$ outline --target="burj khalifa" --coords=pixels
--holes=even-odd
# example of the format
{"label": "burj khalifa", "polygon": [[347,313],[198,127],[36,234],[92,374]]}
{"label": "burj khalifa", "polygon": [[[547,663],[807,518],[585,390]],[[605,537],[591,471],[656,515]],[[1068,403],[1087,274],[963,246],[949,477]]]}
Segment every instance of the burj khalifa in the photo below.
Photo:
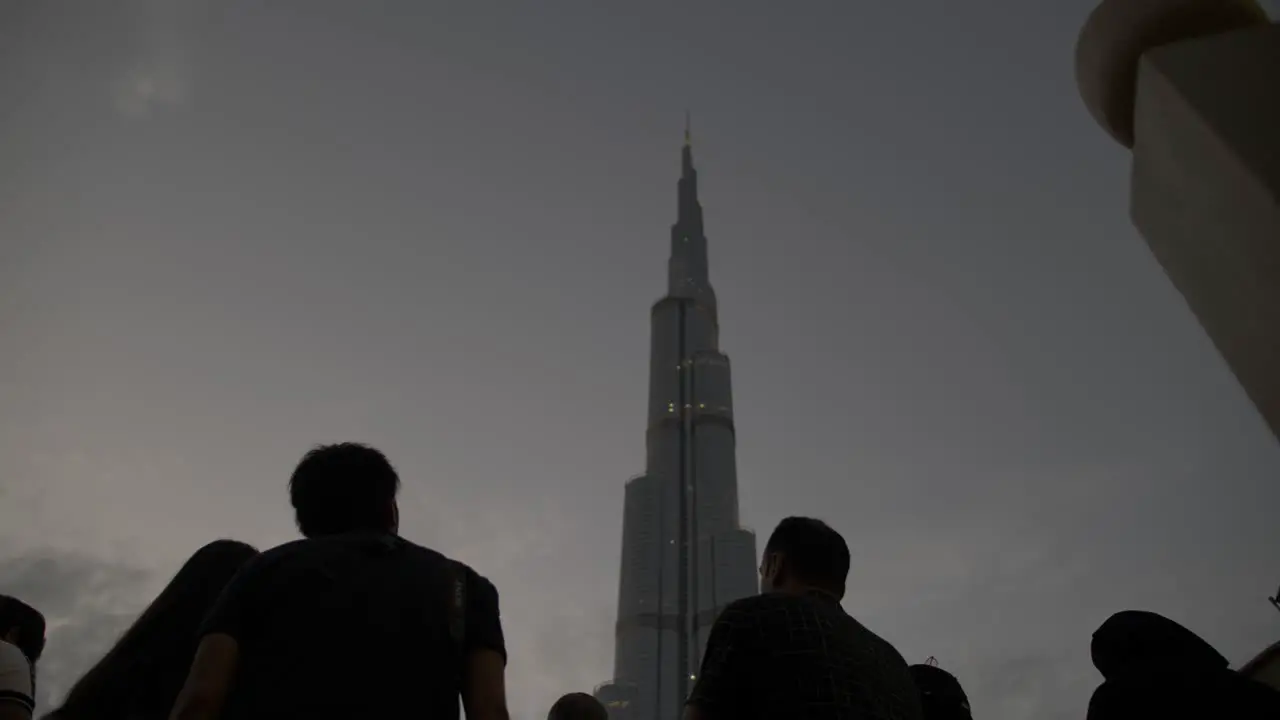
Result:
{"label": "burj khalifa", "polygon": [[651,309],[651,343],[645,472],[626,483],[613,681],[598,687],[595,695],[609,708],[611,720],[674,720],[680,717],[683,703],[694,682],[710,628],[725,604],[758,592],[756,544],[753,532],[740,527],[735,452],[735,434],[729,358],[720,351],[716,296],[709,280],[708,251],[689,134],[686,126],[678,191],[678,215],[671,229],[667,293]]}

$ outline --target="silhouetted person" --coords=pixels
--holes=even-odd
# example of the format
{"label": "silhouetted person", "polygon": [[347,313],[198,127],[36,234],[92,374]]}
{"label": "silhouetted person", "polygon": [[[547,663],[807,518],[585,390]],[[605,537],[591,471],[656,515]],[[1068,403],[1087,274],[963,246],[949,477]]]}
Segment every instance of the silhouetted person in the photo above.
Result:
{"label": "silhouetted person", "polygon": [[597,699],[586,693],[577,692],[564,695],[553,704],[546,720],[608,720],[607,710]]}
{"label": "silhouetted person", "polygon": [[909,667],[912,677],[920,693],[924,720],[971,720],[972,717],[968,698],[958,680],[950,673],[934,665],[916,664]]}
{"label": "silhouetted person", "polygon": [[1204,640],[1176,622],[1157,614],[1143,611],[1123,611],[1112,616],[1095,631],[1091,645],[1093,663],[1105,679],[1092,696],[1087,713],[1088,720],[1126,720],[1142,718],[1201,718],[1219,720],[1248,720],[1280,717],[1280,692],[1230,670],[1228,661]]}
{"label": "silhouetted person", "polygon": [[35,705],[35,667],[44,649],[46,624],[44,616],[33,607],[11,596],[0,595],[0,720],[31,720]]}
{"label": "silhouetted person", "polygon": [[303,457],[288,483],[298,525],[305,538],[268,551],[248,563],[230,584],[204,623],[196,656],[171,716],[175,720],[219,718],[247,719],[458,718],[460,694],[469,720],[508,720],[504,682],[505,649],[496,588],[469,567],[398,537],[398,475],[382,453],[362,445],[347,443],[316,448]]}
{"label": "silhouetted person", "polygon": [[70,690],[60,708],[46,716],[44,720],[162,720],[168,716],[194,657],[200,624],[221,592],[241,567],[259,553],[252,546],[234,540],[217,540],[202,547],[189,558],[167,585],[116,643]]}
{"label": "silhouetted person", "polygon": [[788,517],[779,524],[765,546],[761,570],[763,594],[731,603],[722,611],[710,631],[700,672],[686,705],[685,720],[789,719],[794,720],[921,720],[920,698],[904,660],[895,648],[848,615],[841,606],[851,556],[843,538],[824,523],[812,518]]}

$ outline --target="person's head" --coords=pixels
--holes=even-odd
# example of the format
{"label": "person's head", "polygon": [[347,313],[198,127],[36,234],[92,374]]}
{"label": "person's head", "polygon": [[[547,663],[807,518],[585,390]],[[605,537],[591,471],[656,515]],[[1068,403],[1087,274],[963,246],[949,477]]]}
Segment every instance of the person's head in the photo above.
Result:
{"label": "person's head", "polygon": [[1173,620],[1149,611],[1127,610],[1113,614],[1093,633],[1090,649],[1094,665],[1105,678],[1109,679],[1131,670],[1176,667],[1184,671],[1211,672],[1228,668],[1229,661],[1208,643],[1193,632]]}
{"label": "person's head", "polygon": [[399,477],[387,458],[376,449],[356,442],[318,446],[307,453],[295,469],[289,482],[290,497],[299,529],[306,538],[368,530],[398,532],[398,510],[395,497],[399,488]]}
{"label": "person's head", "polygon": [[916,686],[920,693],[924,720],[971,720],[971,711],[968,699],[957,678],[948,672],[935,665],[925,664],[917,664],[909,667],[909,671]]}
{"label": "person's head", "polygon": [[787,517],[781,521],[766,543],[760,570],[763,591],[794,592],[815,588],[843,599],[846,580],[850,565],[850,554],[847,544],[840,534],[820,520],[804,517]]}
{"label": "person's head", "polygon": [[587,693],[575,692],[564,695],[553,704],[548,715],[548,720],[608,720],[607,710],[597,699]]}
{"label": "person's head", "polygon": [[110,706],[112,699],[127,693],[137,678],[145,678],[146,687],[137,691],[152,696],[157,707],[170,708],[195,654],[200,623],[223,589],[244,564],[258,554],[256,548],[241,542],[223,539],[204,545],[188,559],[166,586],[101,660],[72,687],[57,714],[60,718],[92,717],[98,708]]}
{"label": "person's head", "polygon": [[44,616],[33,607],[11,596],[0,595],[0,639],[18,647],[33,666],[39,660],[45,645],[46,622]]}

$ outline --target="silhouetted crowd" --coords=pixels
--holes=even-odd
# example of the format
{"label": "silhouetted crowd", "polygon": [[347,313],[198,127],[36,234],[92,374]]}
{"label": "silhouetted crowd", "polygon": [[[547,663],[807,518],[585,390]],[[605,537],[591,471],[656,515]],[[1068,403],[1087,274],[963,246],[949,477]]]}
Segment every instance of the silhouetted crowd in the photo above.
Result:
{"label": "silhouetted crowd", "polygon": [[[318,447],[304,456],[288,482],[289,497],[303,538],[263,552],[241,542],[220,539],[198,550],[107,653],[72,686],[61,706],[42,716],[47,720],[131,720],[433,718],[507,720],[506,651],[496,587],[469,566],[399,537],[398,475],[384,455],[368,446],[348,443]],[[957,678],[932,663],[909,666],[895,648],[847,613],[841,605],[851,558],[846,542],[837,532],[816,518],[790,517],[781,521],[766,543],[760,569],[762,593],[727,605],[711,628],[700,671],[685,705],[684,720],[971,720],[969,701]],[[1153,612],[1125,611],[1112,616],[1093,634],[1092,660],[1104,679],[1090,700],[1087,720],[1146,718],[1280,719],[1280,692],[1230,670],[1227,660],[1193,632]],[[13,597],[0,595],[0,720],[31,720],[35,712],[36,667],[46,640],[42,613]],[[607,720],[607,709],[588,693],[568,693],[551,707],[547,720]]]}

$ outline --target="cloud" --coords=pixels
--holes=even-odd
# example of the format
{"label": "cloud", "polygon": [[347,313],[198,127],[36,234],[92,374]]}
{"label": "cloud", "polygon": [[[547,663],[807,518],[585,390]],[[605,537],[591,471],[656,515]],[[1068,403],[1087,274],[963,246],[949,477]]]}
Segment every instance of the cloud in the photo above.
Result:
{"label": "cloud", "polygon": [[181,105],[187,100],[189,85],[189,75],[184,68],[172,63],[157,62],[139,65],[118,76],[112,94],[115,110],[126,117],[141,119],[150,117],[161,108]]}
{"label": "cloud", "polygon": [[0,578],[4,578],[3,592],[21,598],[45,614],[48,626],[46,648],[38,667],[37,700],[41,708],[48,709],[127,627],[148,599],[152,573],[131,565],[101,560],[88,555],[47,549],[41,549],[19,556],[0,557]]}
{"label": "cloud", "polygon": [[192,78],[190,59],[196,28],[205,8],[204,0],[139,0],[131,5],[132,24],[135,40],[128,59],[111,79],[110,92],[115,110],[123,116],[136,119],[145,119],[164,109],[182,106],[190,97]]}
{"label": "cloud", "polygon": [[1072,720],[1082,717],[1089,697],[1101,680],[1091,666],[1083,667],[1073,649],[1015,655],[980,665],[973,678],[960,678],[973,705],[975,717],[1032,717],[1047,720]]}

